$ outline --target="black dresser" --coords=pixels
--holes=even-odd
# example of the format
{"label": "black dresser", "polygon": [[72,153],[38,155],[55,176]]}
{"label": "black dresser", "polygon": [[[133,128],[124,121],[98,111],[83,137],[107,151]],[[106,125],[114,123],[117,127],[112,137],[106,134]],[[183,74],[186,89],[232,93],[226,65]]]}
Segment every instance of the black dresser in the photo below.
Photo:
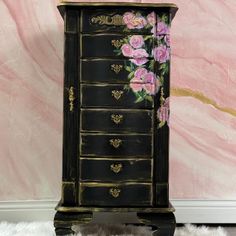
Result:
{"label": "black dresser", "polygon": [[57,212],[54,221],[57,235],[65,235],[73,232],[72,225],[90,222],[94,212],[137,212],[137,218],[140,223],[152,226],[155,231],[152,235],[169,236],[174,235],[175,223],[174,210],[169,201],[168,187],[169,123],[170,38],[170,24],[177,10],[175,4],[145,4],[123,3],[68,3],[60,3],[58,8],[65,22],[64,29],[65,42],[64,47],[64,110],[62,191],[61,200],[56,208]]}

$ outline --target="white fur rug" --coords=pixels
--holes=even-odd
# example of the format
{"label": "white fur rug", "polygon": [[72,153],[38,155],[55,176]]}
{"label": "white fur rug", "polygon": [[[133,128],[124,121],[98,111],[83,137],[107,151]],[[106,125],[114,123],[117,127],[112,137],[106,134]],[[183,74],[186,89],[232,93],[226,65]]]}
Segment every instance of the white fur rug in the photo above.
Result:
{"label": "white fur rug", "polygon": [[[76,236],[112,236],[110,235],[117,236],[151,236],[151,232],[148,228],[144,227],[127,226],[117,225],[88,225],[85,227],[80,227],[82,228],[77,227],[73,228],[78,232]],[[0,223],[0,236],[55,236],[53,224],[52,222],[43,222],[21,223],[15,224],[4,222]],[[186,225],[185,227],[179,228],[175,231],[175,236],[229,236],[222,228],[218,227],[219,228],[196,227],[192,225]]]}

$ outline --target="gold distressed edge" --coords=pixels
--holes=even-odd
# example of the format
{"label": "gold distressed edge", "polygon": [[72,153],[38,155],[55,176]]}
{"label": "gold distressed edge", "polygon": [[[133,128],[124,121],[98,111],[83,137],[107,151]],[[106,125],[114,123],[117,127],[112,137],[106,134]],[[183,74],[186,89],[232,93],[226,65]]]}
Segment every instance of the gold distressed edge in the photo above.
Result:
{"label": "gold distressed edge", "polygon": [[[108,161],[115,162],[113,161],[128,162],[132,161],[137,162],[142,161],[146,161],[150,162],[150,170],[148,171],[150,174],[150,178],[142,179],[136,179],[138,178],[131,179],[127,179],[120,181],[116,181],[112,180],[111,183],[119,183],[123,185],[123,183],[127,182],[130,183],[130,182],[134,183],[135,182],[139,183],[146,182],[152,184],[153,184],[152,179],[153,181],[153,158],[138,158],[140,159],[134,158],[126,158],[128,159],[122,158],[103,158],[79,157],[79,161],[87,161],[85,160],[94,161]],[[80,171],[79,182],[80,182],[84,183],[91,182],[91,180],[82,179],[81,176],[82,170],[81,166],[82,166],[80,163]],[[92,180],[95,182],[104,183],[104,180],[94,179]]]}
{"label": "gold distressed edge", "polygon": [[138,156],[140,155],[133,156],[129,156],[126,158],[127,157],[117,156],[104,156],[106,155],[100,156],[90,156],[82,155],[78,158],[91,159],[98,160],[103,158],[104,159],[111,159],[115,161],[117,159],[125,159],[123,160],[129,159],[127,160],[131,159],[140,160],[138,159],[145,160],[150,160],[154,158],[151,156]]}
{"label": "gold distressed edge", "polygon": [[[120,39],[116,39],[118,40],[114,39],[117,41],[121,40],[126,37],[131,36],[133,36],[132,32],[124,34],[125,33],[119,32],[114,32],[116,33],[108,32],[103,33],[105,32],[93,33],[89,33],[85,32],[87,33],[82,33],[82,37],[91,37],[106,36],[122,36],[122,38]],[[143,37],[148,36],[153,36],[153,34],[149,33],[151,34],[148,34],[144,33],[146,34],[139,33],[138,35],[142,35]],[[155,41],[155,38],[153,37],[146,40],[150,40],[151,42]],[[136,35],[138,34],[134,34]]]}
{"label": "gold distressed edge", "polygon": [[126,7],[124,6],[143,7],[161,7],[159,8],[166,7],[173,8],[177,10],[178,10],[178,6],[176,4],[172,3],[140,3],[122,2],[85,2],[75,2],[63,1],[63,0],[56,6],[121,6]]}
{"label": "gold distressed edge", "polygon": [[119,208],[115,207],[108,208],[110,207],[104,208],[106,207],[71,207],[57,206],[56,209],[57,211],[62,212],[125,212],[136,212],[143,213],[141,212],[152,213],[168,213],[173,212],[176,210],[172,207],[173,206],[160,208],[156,207],[142,207],[144,208],[132,207],[127,208],[125,207],[121,207]]}
{"label": "gold distressed edge", "polygon": [[149,199],[144,202],[147,202],[149,206],[152,205],[153,201],[153,186],[152,182],[147,183],[145,182],[116,182],[118,183],[110,182],[112,183],[104,182],[103,183],[97,182],[80,182],[79,185],[79,196],[80,202],[79,200],[80,205],[84,205],[82,203],[82,194],[85,188],[96,188],[94,187],[103,188],[117,188],[131,186],[140,186],[140,185],[144,187],[145,186],[147,187],[149,194]]}
{"label": "gold distressed edge", "polygon": [[132,136],[148,136],[152,137],[152,134],[150,133],[136,133],[132,132],[123,134],[124,133],[112,133],[102,132],[96,133],[80,132],[80,136],[91,136],[95,135],[95,136],[99,135],[114,136],[129,136],[127,137]]}
{"label": "gold distressed edge", "polygon": [[101,157],[96,159],[91,157],[81,157],[78,159],[83,160],[92,160],[96,161],[97,159],[101,160],[105,160],[118,161],[138,161],[136,162],[141,161],[150,161],[154,158],[127,158],[123,157],[125,158],[120,157],[116,158],[111,158]]}
{"label": "gold distressed edge", "polygon": [[117,187],[122,186],[139,185],[148,186],[152,188],[152,183],[148,182],[150,183],[138,182],[115,182],[117,183],[111,182],[112,183],[106,182],[101,183],[95,182],[81,182],[79,183],[80,187]]}
{"label": "gold distressed edge", "polygon": [[124,108],[116,109],[110,108],[112,109],[100,108],[80,108],[80,110],[84,112],[85,111],[94,111],[109,112],[113,112],[117,113],[122,112],[137,113],[151,113],[151,114],[153,113],[153,109],[141,109],[133,108],[135,109]]}
{"label": "gold distressed edge", "polygon": [[62,181],[61,184],[61,202],[64,202],[65,200],[64,195],[65,185],[71,185],[74,189],[75,199],[76,197],[76,182],[78,181]]}

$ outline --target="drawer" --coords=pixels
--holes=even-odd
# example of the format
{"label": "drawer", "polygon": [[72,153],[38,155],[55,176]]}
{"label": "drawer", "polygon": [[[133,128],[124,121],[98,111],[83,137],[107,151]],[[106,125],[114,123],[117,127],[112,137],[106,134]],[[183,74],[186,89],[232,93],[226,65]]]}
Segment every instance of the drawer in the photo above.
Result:
{"label": "drawer", "polygon": [[135,9],[132,8],[132,12],[130,9],[124,9],[110,8],[108,9],[96,9],[95,12],[94,9],[86,9],[82,11],[82,26],[81,31],[84,32],[134,32],[143,33],[147,34],[148,33],[152,34],[151,30],[155,21],[155,15],[152,9],[145,10]]}
{"label": "drawer", "polygon": [[91,156],[114,157],[123,157],[121,156],[130,157],[138,156],[143,157],[152,157],[152,135],[142,134],[137,135],[129,134],[125,135],[117,134],[95,134],[81,133],[81,139],[80,156]]}
{"label": "drawer", "polygon": [[80,158],[80,177],[81,181],[96,181],[94,182],[100,181],[104,182],[115,181],[132,181],[151,182],[152,170],[152,160],[140,159],[131,159],[127,160],[123,159],[106,159],[102,158],[100,159],[90,158],[88,159]]}
{"label": "drawer", "polygon": [[152,111],[144,110],[122,110],[118,109],[114,110],[94,109],[81,109],[81,132],[104,132],[115,133],[124,132],[133,133],[131,132],[138,133],[149,133],[152,131],[153,113]]}
{"label": "drawer", "polygon": [[[138,67],[135,66],[131,61],[127,60],[118,59],[114,60],[100,59],[83,59],[81,63],[82,63],[81,70],[82,71],[81,75],[81,82],[84,83],[125,83],[123,84],[129,83],[130,79],[134,77],[135,72]],[[154,61],[150,60],[144,65],[149,65],[148,70],[152,72],[154,71]],[[128,75],[131,73],[132,77]]]}
{"label": "drawer", "polygon": [[136,103],[137,99],[135,92],[134,94],[132,90],[125,89],[125,85],[118,84],[110,85],[106,84],[92,85],[84,84],[82,85],[81,86],[81,107],[88,108],[94,108],[98,107],[105,108],[139,108],[152,109],[153,107],[153,101],[149,99],[149,100],[145,99]]}
{"label": "drawer", "polygon": [[80,192],[79,190],[80,195],[79,199],[81,205],[86,206],[86,205],[93,206],[152,206],[152,185],[145,183],[138,183],[140,184],[134,183],[118,184],[96,183],[80,183]]}
{"label": "drawer", "polygon": [[129,42],[130,42],[133,36],[131,35],[123,36],[125,35],[111,34],[98,34],[96,35],[82,35],[82,50],[81,52],[82,58],[100,58],[104,57],[129,58],[145,58],[152,57],[153,41],[152,36],[139,36],[143,38],[144,42],[142,47],[137,49],[132,49]]}

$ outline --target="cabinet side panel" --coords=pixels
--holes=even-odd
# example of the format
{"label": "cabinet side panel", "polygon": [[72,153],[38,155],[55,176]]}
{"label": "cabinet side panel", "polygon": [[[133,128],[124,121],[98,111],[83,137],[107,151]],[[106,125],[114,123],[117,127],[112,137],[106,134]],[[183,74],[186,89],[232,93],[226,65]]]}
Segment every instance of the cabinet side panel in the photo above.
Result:
{"label": "cabinet side panel", "polygon": [[77,204],[76,192],[77,190],[77,180],[78,172],[77,168],[78,156],[79,135],[78,118],[79,118],[78,111],[78,104],[80,104],[79,97],[79,88],[78,83],[79,79],[78,56],[79,52],[78,43],[78,11],[75,9],[66,8],[65,13],[65,34],[64,57],[64,106],[63,147],[63,177],[62,200],[62,205],[67,206],[72,206]]}
{"label": "cabinet side panel", "polygon": [[168,178],[169,150],[169,106],[170,84],[170,50],[169,39],[170,17],[169,10],[161,12],[157,12],[157,24],[161,24],[157,28],[156,36],[156,40],[153,52],[155,60],[155,72],[159,81],[159,90],[154,100],[154,167],[154,187],[155,191],[154,202],[156,206],[168,206],[169,202],[168,182]]}

